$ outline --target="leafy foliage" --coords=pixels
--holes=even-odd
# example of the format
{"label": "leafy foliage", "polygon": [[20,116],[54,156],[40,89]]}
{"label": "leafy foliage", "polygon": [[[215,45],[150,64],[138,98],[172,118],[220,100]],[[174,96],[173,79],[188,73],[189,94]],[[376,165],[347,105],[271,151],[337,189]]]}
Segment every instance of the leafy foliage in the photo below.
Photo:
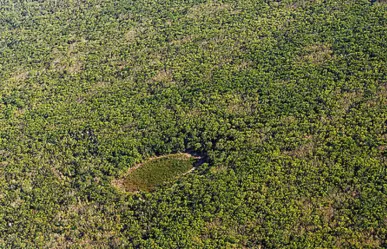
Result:
{"label": "leafy foliage", "polygon": [[[160,1],[141,0],[35,1],[4,1],[0,8],[0,248],[244,248],[387,248],[387,50],[385,44],[387,36],[387,5],[382,1],[317,0],[313,1],[222,0]],[[205,156],[207,161],[191,174],[186,175],[149,193],[143,192],[131,195],[118,191],[110,182],[146,158],[185,151],[194,151]]]}

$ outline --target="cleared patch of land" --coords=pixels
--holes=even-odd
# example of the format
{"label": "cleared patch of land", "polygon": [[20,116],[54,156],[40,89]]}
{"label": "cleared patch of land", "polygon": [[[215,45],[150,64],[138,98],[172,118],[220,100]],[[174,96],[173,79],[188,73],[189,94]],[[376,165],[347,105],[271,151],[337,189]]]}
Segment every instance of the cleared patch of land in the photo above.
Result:
{"label": "cleared patch of land", "polygon": [[187,153],[178,153],[158,157],[154,157],[149,159],[143,163],[137,165],[130,169],[125,176],[112,182],[113,185],[118,188],[125,191],[134,193],[140,191],[148,192],[154,190],[157,186],[174,179],[193,170],[195,165],[200,161],[200,157],[194,156]]}

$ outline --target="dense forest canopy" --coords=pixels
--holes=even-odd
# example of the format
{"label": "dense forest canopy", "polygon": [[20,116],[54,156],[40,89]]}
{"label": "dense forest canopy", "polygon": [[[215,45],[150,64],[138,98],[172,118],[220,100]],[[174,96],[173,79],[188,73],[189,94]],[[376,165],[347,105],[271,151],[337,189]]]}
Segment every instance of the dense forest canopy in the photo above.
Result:
{"label": "dense forest canopy", "polygon": [[[8,0],[0,3],[0,248],[328,248],[387,248],[387,4],[383,1],[347,0],[289,0],[279,1],[257,0],[184,0],[113,0]],[[194,152],[206,159],[195,171],[161,185],[153,191],[128,194],[116,188],[112,182],[121,177],[133,166],[149,158],[179,152]]]}

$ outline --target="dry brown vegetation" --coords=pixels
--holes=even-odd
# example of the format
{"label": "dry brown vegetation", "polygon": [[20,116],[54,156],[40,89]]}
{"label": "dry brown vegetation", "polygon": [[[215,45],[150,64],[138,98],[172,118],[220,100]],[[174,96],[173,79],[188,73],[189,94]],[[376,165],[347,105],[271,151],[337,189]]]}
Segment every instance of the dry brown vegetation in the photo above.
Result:
{"label": "dry brown vegetation", "polygon": [[125,40],[129,42],[133,42],[135,39],[137,34],[136,30],[133,29],[128,31],[125,34]]}
{"label": "dry brown vegetation", "polygon": [[187,17],[191,18],[195,18],[195,19],[201,16],[207,15],[211,15],[221,11],[228,11],[232,9],[232,6],[228,4],[223,4],[211,2],[207,3],[199,4],[191,8],[190,9],[187,14]]}
{"label": "dry brown vegetation", "polygon": [[226,111],[229,113],[239,115],[249,115],[253,113],[254,109],[254,107],[252,103],[248,101],[244,100],[242,96],[237,94],[233,94],[232,96],[227,96],[226,99],[228,100],[227,107]]}
{"label": "dry brown vegetation", "polygon": [[[47,245],[47,248],[71,248],[76,245],[85,248],[106,248],[108,245],[113,246],[120,246],[120,240],[117,236],[118,231],[114,230],[113,228],[114,221],[105,219],[98,209],[97,205],[78,201],[78,203],[69,206],[67,210],[61,210],[55,218],[55,222],[59,222],[67,227],[65,234],[55,234]],[[72,221],[75,217],[78,221],[76,232],[70,228],[73,226]],[[91,230],[95,232],[91,235],[86,234],[86,231]],[[68,239],[68,237],[76,234],[76,239]],[[100,225],[101,220],[103,220],[104,226]]]}
{"label": "dry brown vegetation", "polygon": [[158,82],[162,82],[167,83],[172,81],[172,72],[170,70],[166,71],[164,70],[162,70],[158,72],[152,79],[153,81]]}
{"label": "dry brown vegetation", "polygon": [[315,65],[319,65],[324,63],[334,58],[333,52],[330,45],[326,44],[316,44],[305,47],[302,55],[301,56],[297,58],[297,63],[306,63]]}
{"label": "dry brown vegetation", "polygon": [[81,47],[85,45],[88,42],[82,38],[81,40],[72,42],[65,48],[61,50],[54,48],[52,52],[52,55],[54,58],[50,65],[52,70],[61,71],[61,72],[65,70],[71,73],[78,73],[82,70],[83,64],[83,60],[84,55],[81,51]]}

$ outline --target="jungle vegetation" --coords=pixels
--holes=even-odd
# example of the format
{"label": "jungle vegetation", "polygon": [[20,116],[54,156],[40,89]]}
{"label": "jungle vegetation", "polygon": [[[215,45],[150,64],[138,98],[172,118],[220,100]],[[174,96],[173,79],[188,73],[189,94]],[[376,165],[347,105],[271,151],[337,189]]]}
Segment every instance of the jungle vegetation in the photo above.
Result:
{"label": "jungle vegetation", "polygon": [[[387,248],[387,5],[385,1],[347,0],[162,0],[2,0],[0,6],[0,248]],[[149,158],[192,151],[206,160],[191,173],[160,184],[150,192],[128,193],[111,184],[133,168]],[[189,167],[183,162],[178,167]]]}

